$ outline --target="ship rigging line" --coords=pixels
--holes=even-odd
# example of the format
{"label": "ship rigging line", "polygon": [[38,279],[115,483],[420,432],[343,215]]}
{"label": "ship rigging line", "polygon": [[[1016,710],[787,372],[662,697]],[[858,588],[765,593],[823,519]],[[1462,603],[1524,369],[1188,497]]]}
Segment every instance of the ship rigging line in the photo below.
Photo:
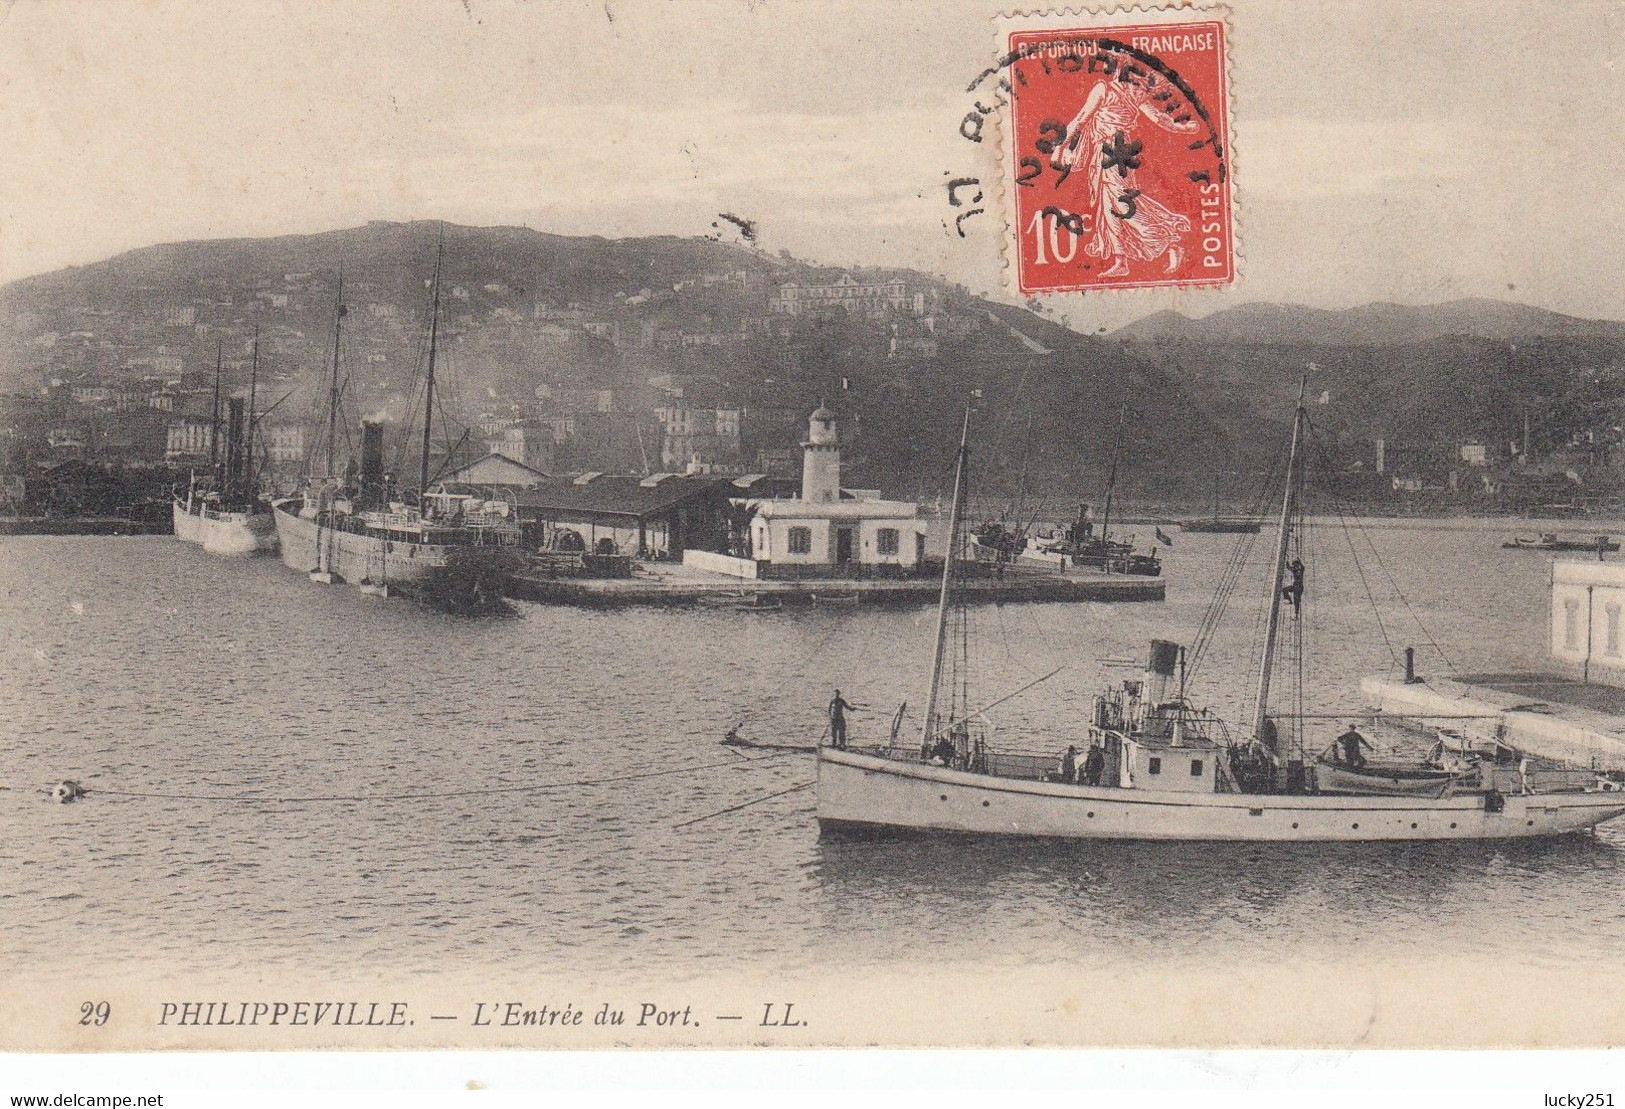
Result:
{"label": "ship rigging line", "polygon": [[[1188,682],[1198,672],[1219,627],[1240,584],[1256,541],[1255,535],[1243,533],[1237,537],[1208,607],[1198,628],[1188,655],[1186,674]],[[1283,446],[1271,467],[1265,472],[1253,498],[1250,516],[1261,519],[1276,484],[1277,477],[1286,467],[1287,451]],[[1254,639],[1258,638],[1259,631],[1255,626]]]}
{"label": "ship rigging line", "polygon": [[[735,759],[612,777],[561,782],[547,782],[463,790],[419,792],[394,794],[384,793],[345,795],[318,795],[287,797],[271,797],[255,794],[210,794],[142,792],[106,789],[101,787],[83,786],[84,793],[145,799],[196,801],[248,802],[265,804],[340,803],[442,799],[552,790],[597,785],[616,784],[629,781],[677,775],[724,767],[738,768],[741,764]],[[760,764],[790,752],[775,752],[749,761]]]}
{"label": "ship rigging line", "polygon": [[[1442,646],[1434,638],[1429,628],[1411,604],[1378,550],[1367,529],[1359,529],[1374,560],[1396,596],[1404,607],[1432,651],[1438,655],[1448,671],[1455,673],[1457,668]],[[1347,504],[1333,491],[1332,499],[1345,523],[1350,513]],[[1312,438],[1311,440],[1324,459],[1325,453],[1321,445]],[[1396,654],[1393,660],[1397,666],[1398,658]],[[1355,565],[1359,567],[1358,557]],[[1380,626],[1380,612],[1378,618]]]}
{"label": "ship rigging line", "polygon": [[[1351,555],[1353,564],[1373,613],[1377,628],[1390,657],[1390,665],[1399,665],[1400,658],[1389,635],[1381,612],[1364,569],[1344,505],[1334,491],[1330,496]],[[1314,433],[1319,429],[1310,421],[1310,442],[1322,464],[1330,471],[1330,462],[1323,445]],[[1398,590],[1395,584],[1396,595]]]}

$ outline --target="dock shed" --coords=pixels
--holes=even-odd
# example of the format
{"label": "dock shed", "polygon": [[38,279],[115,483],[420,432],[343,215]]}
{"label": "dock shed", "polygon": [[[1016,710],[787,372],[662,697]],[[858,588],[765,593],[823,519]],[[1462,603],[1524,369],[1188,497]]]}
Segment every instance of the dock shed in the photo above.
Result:
{"label": "dock shed", "polygon": [[515,494],[520,523],[538,537],[538,545],[545,549],[680,559],[685,550],[726,551],[729,534],[730,497],[738,492],[727,479],[661,473],[648,477],[587,473],[574,478],[553,476]]}

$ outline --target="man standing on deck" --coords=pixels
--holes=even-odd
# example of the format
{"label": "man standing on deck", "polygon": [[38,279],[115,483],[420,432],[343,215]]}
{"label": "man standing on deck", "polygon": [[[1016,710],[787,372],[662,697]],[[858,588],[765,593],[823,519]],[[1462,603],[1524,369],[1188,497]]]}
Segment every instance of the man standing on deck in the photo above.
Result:
{"label": "man standing on deck", "polygon": [[1105,766],[1105,752],[1097,742],[1091,746],[1085,758],[1083,772],[1083,783],[1092,786],[1098,786]]}
{"label": "man standing on deck", "polygon": [[1357,725],[1351,724],[1346,732],[1339,736],[1337,742],[1342,746],[1345,764],[1354,769],[1364,768],[1367,761],[1361,749],[1374,750],[1357,729]]}
{"label": "man standing on deck", "polygon": [[846,746],[847,734],[845,712],[854,711],[859,707],[844,700],[840,690],[836,689],[828,708],[830,733],[833,746],[843,750]]}

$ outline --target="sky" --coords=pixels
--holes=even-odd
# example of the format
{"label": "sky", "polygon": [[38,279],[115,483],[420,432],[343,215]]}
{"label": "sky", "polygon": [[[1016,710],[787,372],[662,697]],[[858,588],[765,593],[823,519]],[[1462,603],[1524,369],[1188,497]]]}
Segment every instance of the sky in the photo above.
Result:
{"label": "sky", "polygon": [[[954,230],[944,182],[988,171],[956,128],[973,99],[965,88],[994,55],[993,0],[786,3],[782,0],[630,0],[519,4],[464,0],[254,0],[0,0],[0,283],[162,241],[323,231],[379,219],[520,225],[568,235],[709,234],[721,211],[756,221],[762,246],[817,262],[915,267],[989,294],[1002,290],[1002,225],[994,212]],[[1621,215],[1625,208],[1625,4],[1573,3],[1236,1],[1230,3],[1233,137],[1240,280],[1224,292],[1100,292],[1050,297],[1050,307],[1081,330],[1109,328],[1163,307],[1198,314],[1256,299],[1342,308],[1379,300],[1413,304],[1488,295],[1587,316],[1625,318]]]}

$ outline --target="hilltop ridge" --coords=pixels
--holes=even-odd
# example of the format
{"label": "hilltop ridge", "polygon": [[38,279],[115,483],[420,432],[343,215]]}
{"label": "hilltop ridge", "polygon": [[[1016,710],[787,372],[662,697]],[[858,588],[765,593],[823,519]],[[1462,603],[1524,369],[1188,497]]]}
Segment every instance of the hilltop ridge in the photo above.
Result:
{"label": "hilltop ridge", "polygon": [[892,268],[823,266],[733,243],[665,236],[622,240],[552,235],[525,228],[376,222],[318,234],[163,244],[0,288],[0,380],[10,389],[72,388],[93,406],[129,404],[130,389],[167,390],[194,413],[222,343],[230,385],[242,383],[252,334],[260,334],[262,379],[297,392],[283,412],[307,410],[328,360],[340,268],[346,288],[345,359],[351,375],[348,408],[404,418],[411,408],[437,245],[444,234],[442,336],[451,420],[475,440],[496,442],[503,425],[524,424],[553,438],[548,465],[565,468],[754,470],[799,449],[808,410],[826,398],[842,417],[851,480],[934,497],[949,473],[960,405],[979,389],[978,479],[985,490],[1045,487],[1071,498],[1099,491],[1119,407],[1131,402],[1147,415],[1127,473],[1148,488],[1168,487],[1195,463],[1192,443],[1214,435],[1166,377],[1114,345],[927,275]]}
{"label": "hilltop ridge", "polygon": [[1519,303],[1485,298],[1465,298],[1438,304],[1415,306],[1376,302],[1342,310],[1320,309],[1297,304],[1249,303],[1194,319],[1167,309],[1118,328],[1110,337],[1135,342],[1233,343],[1374,346],[1420,342],[1454,336],[1507,341],[1540,338],[1592,338],[1625,339],[1625,323],[1576,317]]}
{"label": "hilltop ridge", "polygon": [[[839,413],[850,481],[931,499],[947,485],[961,404],[978,391],[973,479],[985,494],[1047,499],[1052,506],[1099,497],[1122,410],[1130,410],[1121,492],[1146,504],[1205,503],[1212,473],[1258,473],[1274,458],[1300,374],[1307,373],[1334,468],[1363,476],[1358,495],[1382,500],[1400,492],[1374,477],[1376,439],[1428,465],[1418,487],[1470,478],[1490,490],[1499,480],[1461,471],[1462,444],[1477,443],[1504,469],[1527,424],[1534,454],[1564,462],[1588,497],[1619,487],[1625,468],[1625,325],[1482,298],[1421,307],[1375,303],[1341,311],[1248,303],[1199,320],[1161,311],[1103,337],[1080,334],[1023,306],[982,298],[940,278],[896,268],[820,266],[734,242],[665,236],[625,239],[560,236],[523,228],[380,222],[316,234],[162,244],[0,287],[0,388],[12,395],[7,451],[41,460],[85,450],[165,455],[165,427],[207,408],[216,349],[223,351],[228,388],[245,382],[253,335],[261,336],[260,381],[286,401],[276,418],[294,423],[316,406],[332,340],[339,270],[344,271],[347,420],[365,412],[401,422],[412,414],[437,247],[444,235],[441,449],[532,451],[540,468],[739,473],[774,470],[792,477],[808,411],[825,400]],[[280,433],[290,460],[301,442],[291,426]]]}

